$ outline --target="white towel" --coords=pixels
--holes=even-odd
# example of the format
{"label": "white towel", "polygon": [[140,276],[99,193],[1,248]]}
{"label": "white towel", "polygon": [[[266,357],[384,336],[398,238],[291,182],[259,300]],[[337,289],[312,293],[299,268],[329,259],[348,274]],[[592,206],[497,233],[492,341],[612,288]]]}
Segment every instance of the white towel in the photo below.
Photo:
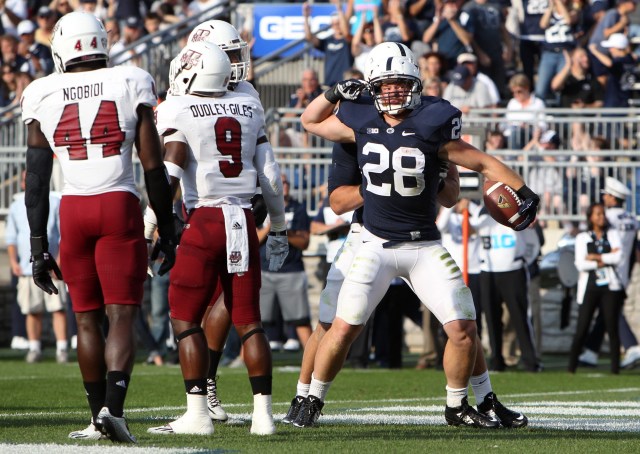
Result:
{"label": "white towel", "polygon": [[232,205],[224,204],[222,208],[225,221],[227,255],[227,268],[229,273],[243,273],[248,271],[249,263],[249,250],[247,230],[246,219],[243,209],[237,205]]}

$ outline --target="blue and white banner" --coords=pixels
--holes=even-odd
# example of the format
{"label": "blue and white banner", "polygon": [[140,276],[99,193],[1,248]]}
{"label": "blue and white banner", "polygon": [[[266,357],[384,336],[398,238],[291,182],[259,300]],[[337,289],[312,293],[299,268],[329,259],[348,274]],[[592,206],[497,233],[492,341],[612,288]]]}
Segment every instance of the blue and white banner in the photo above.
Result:
{"label": "blue and white banner", "polygon": [[[302,13],[302,4],[257,4],[253,5],[254,24],[253,35],[255,42],[252,48],[252,54],[254,58],[259,58],[282,47],[290,42],[304,38],[304,17]],[[337,11],[334,4],[312,4],[311,9],[310,25],[312,33],[331,24],[331,15]],[[284,57],[300,49],[302,45],[289,50]]]}

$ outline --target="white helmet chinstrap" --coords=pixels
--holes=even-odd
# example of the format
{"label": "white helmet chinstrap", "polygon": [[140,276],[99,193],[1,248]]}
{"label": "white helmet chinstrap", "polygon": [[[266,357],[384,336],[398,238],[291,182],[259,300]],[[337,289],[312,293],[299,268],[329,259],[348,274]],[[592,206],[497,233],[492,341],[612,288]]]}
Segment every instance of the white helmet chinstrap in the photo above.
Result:
{"label": "white helmet chinstrap", "polygon": [[219,96],[226,93],[231,74],[231,65],[227,54],[216,45],[205,41],[188,43],[175,59],[179,65],[176,69],[175,79],[170,82],[175,89],[174,94],[195,94],[205,96]]}
{"label": "white helmet chinstrap", "polygon": [[247,79],[250,66],[250,50],[247,42],[243,40],[236,28],[227,22],[219,20],[208,20],[195,27],[188,37],[188,43],[203,41],[210,42],[216,45],[222,50],[227,53],[231,63],[232,72],[230,83],[237,83]]}
{"label": "white helmet chinstrap", "polygon": [[389,56],[369,65],[365,78],[367,82],[376,107],[379,112],[395,115],[407,109],[412,109],[419,105],[421,101],[422,85],[418,66],[412,58],[406,56],[394,57]]}
{"label": "white helmet chinstrap", "polygon": [[52,31],[51,48],[56,71],[61,73],[66,71],[72,65],[89,61],[101,60],[108,61],[109,56],[108,47],[107,33],[103,24],[95,15],[88,13],[72,12],[65,15],[57,22]]}

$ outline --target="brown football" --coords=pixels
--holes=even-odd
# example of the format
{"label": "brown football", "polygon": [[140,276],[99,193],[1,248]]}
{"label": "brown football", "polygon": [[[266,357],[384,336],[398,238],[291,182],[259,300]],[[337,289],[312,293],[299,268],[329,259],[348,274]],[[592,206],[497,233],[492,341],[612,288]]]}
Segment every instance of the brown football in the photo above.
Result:
{"label": "brown football", "polygon": [[490,215],[499,223],[508,227],[513,227],[517,225],[522,221],[518,212],[519,208],[522,204],[522,200],[518,196],[513,188],[503,183],[489,180],[485,180],[484,187],[484,203]]}

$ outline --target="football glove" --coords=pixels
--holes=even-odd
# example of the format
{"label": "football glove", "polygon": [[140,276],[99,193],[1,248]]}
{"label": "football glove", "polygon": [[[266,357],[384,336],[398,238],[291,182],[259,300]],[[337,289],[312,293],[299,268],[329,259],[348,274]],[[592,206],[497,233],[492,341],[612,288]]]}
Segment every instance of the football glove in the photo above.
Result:
{"label": "football glove", "polygon": [[514,227],[514,230],[521,231],[525,229],[535,220],[540,199],[538,195],[525,185],[515,193],[523,200],[523,203],[519,209],[519,213],[524,219],[521,223]]}
{"label": "football glove", "polygon": [[339,100],[346,100],[352,101],[357,100],[361,93],[367,86],[367,85],[363,80],[351,79],[336,83],[333,87],[324,93],[325,98],[332,104],[337,104]]}
{"label": "football glove", "polygon": [[175,226],[172,220],[171,223],[158,228],[159,237],[156,242],[149,260],[154,261],[158,258],[161,252],[163,255],[163,260],[157,274],[161,276],[169,272],[175,263],[176,257],[176,253],[177,241],[175,233]]}
{"label": "football glove", "polygon": [[276,232],[271,231],[267,237],[266,246],[266,258],[269,263],[269,271],[278,271],[282,266],[288,254],[289,248],[288,240],[286,231]]}
{"label": "football glove", "polygon": [[58,294],[58,289],[53,283],[50,272],[53,271],[57,279],[62,279],[62,274],[55,260],[51,256],[48,251],[48,239],[45,237],[31,237],[31,250],[32,274],[35,284],[45,292],[49,294]]}
{"label": "football glove", "polygon": [[252,207],[252,211],[254,218],[256,226],[261,226],[264,222],[267,216],[268,212],[267,207],[262,194],[255,194],[251,199]]}

